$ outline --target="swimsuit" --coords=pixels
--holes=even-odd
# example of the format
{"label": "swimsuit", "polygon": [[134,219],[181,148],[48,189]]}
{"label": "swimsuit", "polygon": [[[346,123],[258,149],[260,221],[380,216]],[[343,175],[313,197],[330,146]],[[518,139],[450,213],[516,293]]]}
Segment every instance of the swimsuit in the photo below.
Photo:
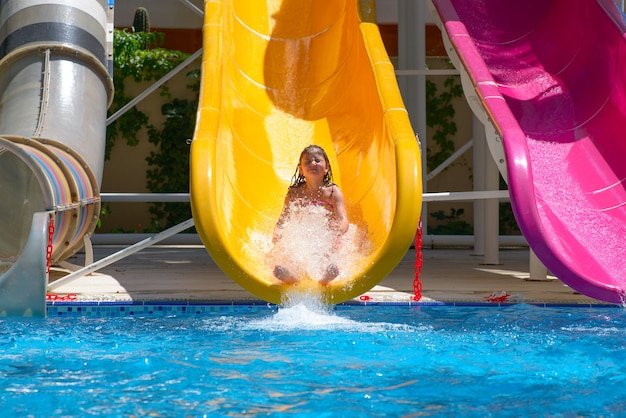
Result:
{"label": "swimsuit", "polygon": [[334,205],[328,202],[322,201],[321,200],[311,201],[303,200],[303,202],[302,206],[318,206],[322,207],[330,212],[334,212]]}
{"label": "swimsuit", "polygon": [[[333,204],[322,200],[311,200],[307,198],[303,197],[300,198],[300,206],[304,207],[309,206],[319,206],[324,208],[330,212],[334,212],[335,211],[334,206]],[[331,189],[330,197],[332,197],[334,190],[335,189]]]}

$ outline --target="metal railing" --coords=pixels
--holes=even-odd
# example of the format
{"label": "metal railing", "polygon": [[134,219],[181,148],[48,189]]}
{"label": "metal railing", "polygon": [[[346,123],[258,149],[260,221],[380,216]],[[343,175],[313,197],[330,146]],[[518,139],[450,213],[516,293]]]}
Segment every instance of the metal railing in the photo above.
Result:
{"label": "metal railing", "polygon": [[[492,191],[435,192],[422,194],[423,202],[464,201],[474,201],[496,199],[501,202],[509,201],[509,194],[507,190],[496,190]],[[102,202],[148,203],[153,202],[190,202],[190,193],[101,193]],[[148,239],[155,234],[139,233],[98,233],[91,237],[91,241],[97,245],[129,245],[140,240]],[[473,245],[474,235],[461,235],[428,235],[424,234],[423,239],[425,248],[445,247],[454,246],[468,247]],[[158,241],[170,245],[203,245],[197,234],[187,233],[175,236],[171,234]],[[528,246],[523,236],[511,235],[513,236],[499,236],[498,239],[501,245],[508,246]]]}

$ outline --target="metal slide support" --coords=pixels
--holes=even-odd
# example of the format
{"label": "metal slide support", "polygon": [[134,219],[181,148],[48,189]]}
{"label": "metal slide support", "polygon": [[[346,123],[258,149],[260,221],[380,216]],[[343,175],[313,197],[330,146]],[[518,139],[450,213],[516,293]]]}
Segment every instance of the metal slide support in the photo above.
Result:
{"label": "metal slide support", "polygon": [[153,84],[132,100],[117,111],[106,120],[106,125],[108,126],[154,91],[168,81],[203,54],[201,48],[180,64],[159,80]]}
{"label": "metal slide support", "polygon": [[[483,264],[494,265],[500,264],[499,259],[499,201],[494,199],[484,201],[484,240],[485,244]],[[487,156],[484,159],[484,185],[487,190],[499,190],[499,170],[494,159]]]}
{"label": "metal slide support", "polygon": [[443,171],[449,166],[458,158],[464,154],[467,150],[473,147],[474,143],[473,139],[468,140],[462,147],[457,150],[437,167],[430,172],[426,176],[426,180],[429,181]]}
{"label": "metal slide support", "polygon": [[49,228],[52,212],[37,212],[33,215],[28,240],[19,257],[10,269],[0,277],[0,316],[13,316],[46,317],[46,285],[48,277],[47,266],[47,253],[49,242]]}
{"label": "metal slide support", "polygon": [[543,281],[547,280],[547,276],[548,270],[539,259],[536,255],[532,249],[530,249],[529,262],[530,266],[529,267],[529,281]]}
{"label": "metal slide support", "polygon": [[71,282],[79,278],[96,271],[137,252],[145,248],[155,244],[165,239],[194,226],[194,220],[192,218],[177,225],[148,238],[143,240],[120,251],[110,255],[90,265],[80,269],[48,285],[48,290],[53,290],[63,285]]}
{"label": "metal slide support", "polygon": [[431,75],[435,76],[456,75],[460,75],[459,71],[455,69],[425,69],[423,70],[396,70],[395,73],[398,76],[410,76]]}
{"label": "metal slide support", "polygon": [[100,195],[102,202],[139,202],[143,203],[150,202],[190,202],[190,193],[101,193]]}
{"label": "metal slide support", "polygon": [[[421,71],[426,69],[425,34],[425,20],[426,10],[424,0],[398,0],[398,61],[399,71],[408,70],[416,70]],[[427,168],[426,161],[427,140],[426,131],[426,78],[423,72],[407,77],[400,77],[398,81],[402,96],[411,121],[416,130],[420,143],[423,170]],[[427,231],[428,216],[422,216],[422,230]],[[423,191],[427,192],[427,183],[426,176],[422,176],[422,183]],[[427,214],[427,205],[423,202],[422,213]]]}
{"label": "metal slide support", "polygon": [[179,0],[180,3],[187,7],[195,13],[202,17],[204,14],[203,10],[200,9],[194,5],[188,0]]}
{"label": "metal slide support", "polygon": [[[484,127],[475,115],[473,115],[472,128],[474,142],[473,155],[473,188],[477,191],[486,190],[485,183],[484,159],[489,158],[488,153],[485,134]],[[484,256],[485,252],[485,202],[482,200],[477,200],[473,202],[474,212],[474,249],[473,254],[479,256]]]}
{"label": "metal slide support", "polygon": [[88,265],[93,263],[93,248],[91,240],[91,235],[92,234],[88,233],[84,235],[83,240],[85,252],[85,265]]}
{"label": "metal slide support", "polygon": [[422,195],[423,200],[428,202],[437,201],[467,201],[491,199],[509,199],[509,194],[508,190],[490,190],[488,191],[478,191],[456,192],[438,192],[426,193]]}

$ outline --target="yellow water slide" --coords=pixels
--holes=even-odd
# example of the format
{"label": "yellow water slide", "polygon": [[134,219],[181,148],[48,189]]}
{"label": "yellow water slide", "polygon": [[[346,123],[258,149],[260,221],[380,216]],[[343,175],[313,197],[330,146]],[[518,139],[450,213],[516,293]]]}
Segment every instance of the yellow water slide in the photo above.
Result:
{"label": "yellow water slide", "polygon": [[361,238],[360,247],[352,256],[352,266],[339,266],[342,274],[327,286],[314,283],[328,303],[339,303],[368,291],[394,269],[413,242],[421,211],[421,171],[419,147],[398,89],[396,78],[375,22],[374,0],[205,0],[202,81],[197,123],[191,150],[191,204],[197,231],[211,256],[227,275],[248,291],[269,302],[280,303],[290,286],[276,280],[266,260],[272,232],[302,149],[309,144],[321,145],[329,155],[335,181],[343,191],[350,222]]}

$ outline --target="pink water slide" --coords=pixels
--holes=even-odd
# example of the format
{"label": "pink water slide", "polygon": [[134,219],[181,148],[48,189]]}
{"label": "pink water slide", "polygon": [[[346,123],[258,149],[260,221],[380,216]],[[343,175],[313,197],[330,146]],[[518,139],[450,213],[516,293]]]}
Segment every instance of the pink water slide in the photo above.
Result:
{"label": "pink water slide", "polygon": [[622,303],[626,292],[626,75],[626,18],[612,0],[431,0],[449,44],[449,53],[460,71],[469,77],[476,97],[502,140],[511,200],[516,219],[531,248],[548,269],[562,281],[580,293],[607,302]]}

